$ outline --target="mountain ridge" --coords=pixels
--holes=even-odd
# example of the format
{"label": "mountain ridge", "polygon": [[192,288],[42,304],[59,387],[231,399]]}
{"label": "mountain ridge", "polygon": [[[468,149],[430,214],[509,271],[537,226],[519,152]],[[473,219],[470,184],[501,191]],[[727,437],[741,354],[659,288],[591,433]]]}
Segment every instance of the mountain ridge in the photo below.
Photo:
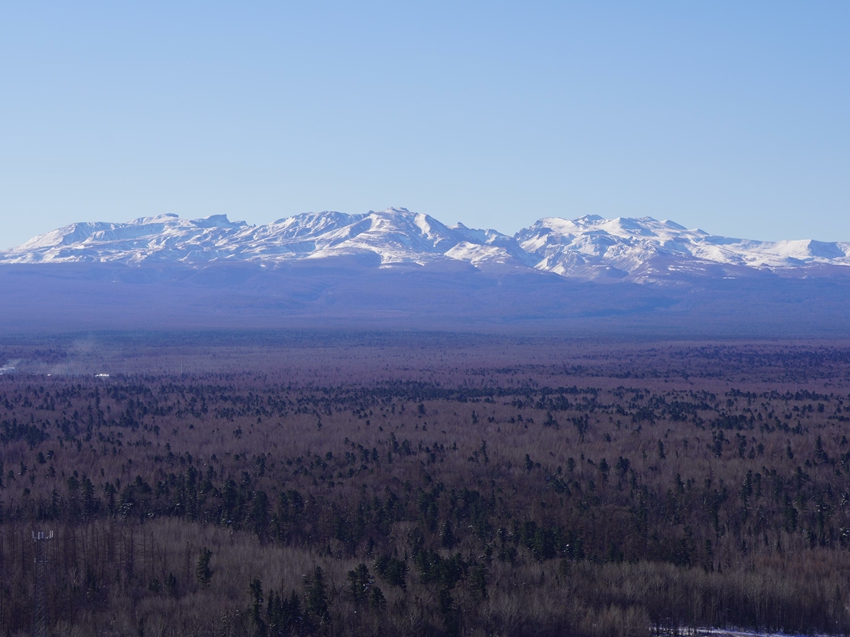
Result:
{"label": "mountain ridge", "polygon": [[217,262],[249,262],[272,265],[301,260],[348,256],[377,256],[381,267],[428,266],[440,262],[463,261],[478,269],[514,271],[535,270],[574,279],[607,282],[630,281],[643,284],[665,284],[692,277],[746,277],[756,272],[798,277],[811,273],[822,276],[835,268],[850,266],[850,242],[826,242],[811,240],[763,241],[717,236],[700,229],[688,229],[676,222],[649,217],[608,219],[592,214],[570,220],[558,217],[545,217],[512,236],[490,229],[469,228],[460,222],[451,227],[431,216],[401,208],[355,214],[332,211],[296,214],[264,225],[250,225],[243,221],[230,221],[225,214],[185,220],[172,213],[140,218],[124,223],[104,222],[78,222],[37,236],[15,248],[0,252],[0,264],[95,263],[121,263],[129,265],[178,263],[202,265]]}

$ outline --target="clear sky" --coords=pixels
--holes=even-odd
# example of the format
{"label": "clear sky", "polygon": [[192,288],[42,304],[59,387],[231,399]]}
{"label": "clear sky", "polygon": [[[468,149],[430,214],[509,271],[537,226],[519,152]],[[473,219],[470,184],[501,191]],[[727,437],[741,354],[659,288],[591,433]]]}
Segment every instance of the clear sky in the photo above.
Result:
{"label": "clear sky", "polygon": [[762,239],[809,238],[850,241],[850,1],[590,2],[230,2],[41,2],[33,0],[0,6],[0,249],[73,221],[122,221],[171,211],[187,218],[220,214],[258,224],[301,212],[332,209],[356,213],[398,205],[444,220],[511,233],[543,216],[654,216],[725,235]]}

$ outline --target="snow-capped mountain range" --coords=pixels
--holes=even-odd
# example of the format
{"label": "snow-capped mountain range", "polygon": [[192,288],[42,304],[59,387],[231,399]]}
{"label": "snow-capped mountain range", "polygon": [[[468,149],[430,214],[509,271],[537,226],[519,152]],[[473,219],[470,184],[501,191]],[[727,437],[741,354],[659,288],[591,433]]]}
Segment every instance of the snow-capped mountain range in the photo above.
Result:
{"label": "snow-capped mountain range", "polygon": [[688,229],[671,221],[659,221],[650,217],[606,219],[592,215],[570,220],[547,216],[512,236],[492,230],[471,229],[459,223],[450,227],[430,216],[398,207],[354,215],[337,212],[303,213],[262,226],[230,221],[223,214],[189,221],[172,214],[141,218],[127,223],[77,223],[40,235],[15,248],[0,252],[1,264],[108,262],[131,264],[170,263],[207,264],[213,262],[244,261],[274,264],[297,260],[349,255],[377,254],[382,267],[461,261],[483,269],[532,269],[585,280],[629,280],[641,283],[659,282],[669,275],[684,272],[695,274],[715,272],[720,265],[723,275],[739,275],[748,271],[786,271],[815,266],[850,266],[850,243],[807,240],[768,242],[715,236],[698,229]]}

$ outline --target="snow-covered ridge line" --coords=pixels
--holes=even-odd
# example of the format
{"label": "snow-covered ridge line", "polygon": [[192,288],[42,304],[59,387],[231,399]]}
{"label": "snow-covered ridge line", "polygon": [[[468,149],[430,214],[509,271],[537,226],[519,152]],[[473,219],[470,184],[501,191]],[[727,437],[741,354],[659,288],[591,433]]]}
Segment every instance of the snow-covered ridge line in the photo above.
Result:
{"label": "snow-covered ridge line", "polygon": [[681,271],[709,276],[719,266],[726,268],[725,274],[742,269],[776,271],[815,266],[850,266],[850,243],[806,240],[769,242],[716,236],[669,221],[659,221],[650,217],[606,219],[590,215],[571,220],[554,217],[543,218],[511,237],[491,229],[471,229],[460,223],[450,227],[430,216],[396,207],[381,211],[355,215],[338,212],[304,213],[259,226],[230,221],[224,214],[189,221],[172,214],[140,218],[126,223],[77,223],[40,235],[13,249],[0,252],[0,263],[116,262],[129,264],[178,262],[200,264],[218,261],[247,261],[269,263],[367,253],[378,255],[382,265],[423,264],[443,260],[463,261],[479,268],[535,269],[580,279],[627,280],[652,284]]}

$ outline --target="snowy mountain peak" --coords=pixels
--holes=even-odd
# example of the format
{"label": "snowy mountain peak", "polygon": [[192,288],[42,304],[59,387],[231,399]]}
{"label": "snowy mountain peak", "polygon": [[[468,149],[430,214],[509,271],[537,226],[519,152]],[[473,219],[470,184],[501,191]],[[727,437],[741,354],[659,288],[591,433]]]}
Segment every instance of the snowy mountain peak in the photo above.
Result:
{"label": "snowy mountain peak", "polygon": [[205,263],[222,260],[272,263],[355,254],[375,254],[384,266],[431,263],[450,260],[464,261],[480,268],[530,268],[581,279],[658,283],[684,272],[709,276],[718,266],[735,275],[736,268],[782,271],[808,266],[850,266],[850,243],[807,240],[767,242],[709,235],[700,229],[688,229],[674,222],[650,217],[609,219],[590,214],[572,220],[546,216],[512,237],[491,229],[472,229],[459,222],[450,228],[432,216],[399,207],[392,207],[357,215],[333,211],[302,213],[256,227],[220,214],[187,221],[172,213],[135,219],[126,223],[75,223],[38,236],[11,250],[0,252],[0,263],[116,262],[134,264],[149,262]]}
{"label": "snowy mountain peak", "polygon": [[224,228],[241,227],[247,225],[244,221],[231,222],[228,218],[226,214],[222,214],[218,215],[213,215],[193,221],[199,227],[214,228]]}
{"label": "snowy mountain peak", "polygon": [[516,234],[521,248],[538,259],[535,267],[567,276],[594,279],[629,279],[644,282],[654,282],[670,273],[680,271],[684,262],[691,271],[708,268],[712,265],[735,266],[765,269],[780,269],[819,264],[850,265],[850,244],[803,241],[764,242],[712,236],[699,229],[690,230],[672,221],[659,221],[651,217],[605,219],[591,214],[572,221],[556,218],[544,218]]}
{"label": "snowy mountain peak", "polygon": [[596,215],[584,215],[572,221],[577,225],[581,225],[584,226],[594,224],[601,221],[606,221],[603,217]]}
{"label": "snowy mountain peak", "polygon": [[179,215],[172,213],[165,213],[159,215],[147,217],[141,217],[129,222],[129,225],[146,225],[151,223],[171,221],[179,221]]}

